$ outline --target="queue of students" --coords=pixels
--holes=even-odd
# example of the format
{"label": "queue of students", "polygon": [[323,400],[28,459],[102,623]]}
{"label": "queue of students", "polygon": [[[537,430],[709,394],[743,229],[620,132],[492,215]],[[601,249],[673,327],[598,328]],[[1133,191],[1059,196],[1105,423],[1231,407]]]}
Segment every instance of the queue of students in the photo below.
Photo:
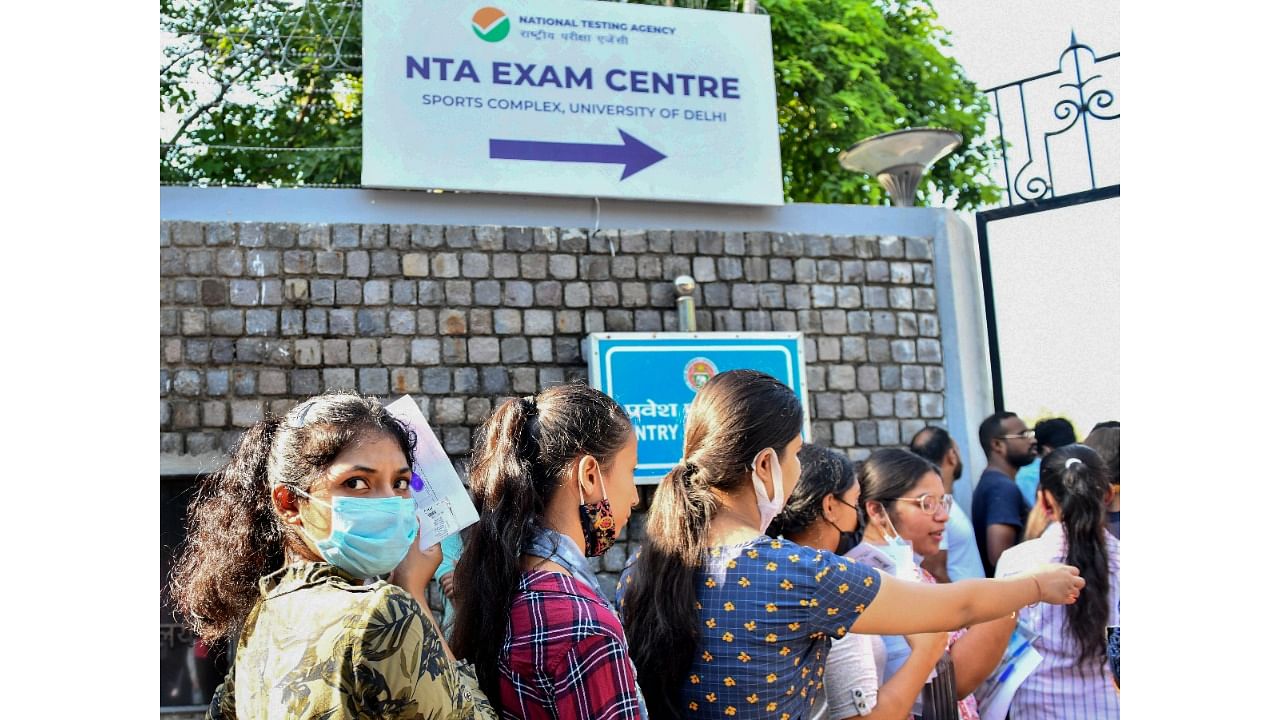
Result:
{"label": "queue of students", "polygon": [[[955,695],[928,694],[930,708],[948,704],[963,717],[974,717],[962,701],[998,661],[1016,613],[1066,606],[1068,649],[1097,629],[1092,613],[1108,604],[1116,585],[1090,554],[1106,546],[1080,540],[1094,531],[1079,520],[1083,499],[1080,462],[1091,474],[1096,463],[1076,457],[1064,487],[1044,486],[1051,513],[1066,526],[1066,553],[1048,541],[993,578],[932,584],[911,550],[936,548],[950,503],[935,466],[904,451],[879,450],[857,470],[818,448],[801,448],[802,407],[794,392],[767,374],[741,369],[717,374],[698,392],[685,418],[684,459],[658,484],[648,514],[647,539],[625,569],[615,598],[605,596],[587,561],[610,548],[636,501],[636,437],[626,413],[612,398],[578,383],[502,403],[477,435],[468,481],[480,514],[452,571],[453,626],[448,644],[426,608],[425,586],[442,562],[439,546],[420,552],[410,484],[413,437],[374,400],[337,392],[309,399],[281,418],[270,417],[249,429],[227,467],[204,481],[192,506],[189,536],[171,586],[177,606],[205,642],[237,637],[234,666],[211,704],[209,717],[336,718],[766,718],[780,720],[872,714],[906,717],[931,673]],[[877,673],[876,681],[851,686],[832,644]],[[862,638],[881,636],[884,660]],[[1045,460],[1046,472],[1063,464],[1056,455]]]}

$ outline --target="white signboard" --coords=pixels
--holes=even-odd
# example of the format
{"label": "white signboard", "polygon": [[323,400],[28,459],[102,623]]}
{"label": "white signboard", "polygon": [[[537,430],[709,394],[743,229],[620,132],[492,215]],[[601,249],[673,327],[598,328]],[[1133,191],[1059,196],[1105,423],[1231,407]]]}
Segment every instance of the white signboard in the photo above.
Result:
{"label": "white signboard", "polygon": [[766,16],[576,0],[483,0],[472,2],[365,0],[363,7],[363,184],[370,187],[419,188],[776,205],[783,201],[769,20]]}

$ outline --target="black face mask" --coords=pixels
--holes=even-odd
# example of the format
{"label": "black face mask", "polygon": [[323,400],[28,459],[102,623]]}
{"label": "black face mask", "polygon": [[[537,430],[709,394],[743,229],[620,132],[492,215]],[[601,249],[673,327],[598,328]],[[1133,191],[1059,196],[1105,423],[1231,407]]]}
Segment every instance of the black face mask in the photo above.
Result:
{"label": "black face mask", "polygon": [[843,555],[857,545],[858,541],[855,537],[855,533],[841,531],[838,543],[835,551],[837,555]]}

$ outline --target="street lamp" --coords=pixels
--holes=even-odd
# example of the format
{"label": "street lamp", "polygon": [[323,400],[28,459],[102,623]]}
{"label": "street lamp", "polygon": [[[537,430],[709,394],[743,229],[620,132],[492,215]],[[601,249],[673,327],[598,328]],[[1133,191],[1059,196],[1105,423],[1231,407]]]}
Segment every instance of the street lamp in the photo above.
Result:
{"label": "street lamp", "polygon": [[882,134],[858,142],[839,156],[839,162],[845,169],[874,175],[890,196],[893,206],[913,207],[917,189],[924,173],[936,162],[956,148],[964,138],[955,131],[937,128],[911,128]]}

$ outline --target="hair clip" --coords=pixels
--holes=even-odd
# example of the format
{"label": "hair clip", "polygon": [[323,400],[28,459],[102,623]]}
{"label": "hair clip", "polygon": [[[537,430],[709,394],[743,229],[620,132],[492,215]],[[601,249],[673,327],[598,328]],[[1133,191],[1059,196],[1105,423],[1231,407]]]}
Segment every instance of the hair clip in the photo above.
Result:
{"label": "hair clip", "polygon": [[1064,468],[1067,469],[1071,468],[1073,464],[1083,464],[1083,461],[1077,458],[1069,458],[1065,463]]}
{"label": "hair clip", "polygon": [[317,401],[311,400],[298,407],[294,412],[294,416],[288,423],[290,427],[297,428],[303,427],[306,423],[307,416]]}

